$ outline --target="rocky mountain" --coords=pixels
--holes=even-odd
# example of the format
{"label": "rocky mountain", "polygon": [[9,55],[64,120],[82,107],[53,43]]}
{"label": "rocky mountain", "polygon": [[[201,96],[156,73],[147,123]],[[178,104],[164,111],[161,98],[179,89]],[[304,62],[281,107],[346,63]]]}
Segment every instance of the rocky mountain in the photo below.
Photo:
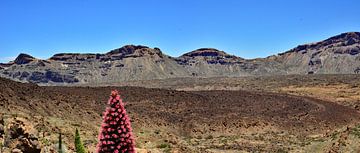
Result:
{"label": "rocky mountain", "polygon": [[269,57],[269,59],[282,63],[285,67],[288,74],[311,74],[315,73],[319,74],[351,74],[360,72],[360,32],[350,32],[348,33],[344,33],[319,42],[302,45],[297,46],[297,47],[286,52],[282,53],[277,56]]}
{"label": "rocky mountain", "polygon": [[165,54],[158,48],[151,48],[144,46],[129,45],[116,49],[110,51],[104,54],[91,54],[63,53],[57,54],[46,60],[37,59],[27,54],[20,54],[13,62],[0,64],[0,76],[23,82],[31,82],[48,85],[69,84],[84,84],[99,85],[103,83],[109,83],[139,80],[145,80],[188,77],[231,77],[261,75],[307,74],[348,74],[360,72],[360,32],[350,32],[341,34],[319,42],[302,45],[283,53],[265,58],[247,59],[227,54],[226,52],[211,48],[202,48],[186,53],[179,57],[171,57]]}
{"label": "rocky mountain", "polygon": [[272,75],[278,73],[286,73],[280,69],[281,65],[276,62],[268,60],[266,61],[257,59],[253,60],[247,60],[243,58],[228,54],[223,51],[220,51],[216,49],[208,48],[203,48],[187,53],[175,59],[177,63],[183,66],[189,73],[193,77],[235,77],[239,76],[260,75]]}

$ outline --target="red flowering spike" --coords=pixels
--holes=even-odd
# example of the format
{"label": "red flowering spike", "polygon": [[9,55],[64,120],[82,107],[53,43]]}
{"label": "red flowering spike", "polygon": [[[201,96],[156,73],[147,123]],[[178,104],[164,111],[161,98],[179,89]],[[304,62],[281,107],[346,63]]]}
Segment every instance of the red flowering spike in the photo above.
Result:
{"label": "red flowering spike", "polygon": [[118,95],[118,91],[116,90],[114,90],[111,92],[111,96],[114,98],[116,98]]}
{"label": "red flowering spike", "polygon": [[99,141],[97,147],[97,153],[114,153],[119,152],[130,153],[134,153],[136,152],[134,148],[135,144],[132,133],[131,125],[129,117],[126,115],[126,111],[124,107],[124,104],[121,99],[118,91],[115,90],[111,92],[110,100],[109,98],[108,103],[109,107],[107,107],[104,113],[103,122],[100,130],[99,137]]}

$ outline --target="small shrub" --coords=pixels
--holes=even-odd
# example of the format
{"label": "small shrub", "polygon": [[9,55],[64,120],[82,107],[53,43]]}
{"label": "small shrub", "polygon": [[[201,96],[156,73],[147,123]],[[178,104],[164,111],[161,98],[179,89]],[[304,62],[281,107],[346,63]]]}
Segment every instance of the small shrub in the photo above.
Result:
{"label": "small shrub", "polygon": [[40,139],[43,145],[47,146],[51,145],[51,142],[47,139],[43,138],[41,139]]}
{"label": "small shrub", "polygon": [[2,150],[3,148],[3,144],[4,143],[0,142],[0,153],[4,151]]}
{"label": "small shrub", "polygon": [[163,143],[159,145],[158,144],[157,148],[162,148],[160,149],[167,148],[171,148],[170,144],[167,143]]}
{"label": "small shrub", "polygon": [[75,145],[76,153],[86,153],[83,143],[82,143],[78,129],[76,129],[75,136]]}

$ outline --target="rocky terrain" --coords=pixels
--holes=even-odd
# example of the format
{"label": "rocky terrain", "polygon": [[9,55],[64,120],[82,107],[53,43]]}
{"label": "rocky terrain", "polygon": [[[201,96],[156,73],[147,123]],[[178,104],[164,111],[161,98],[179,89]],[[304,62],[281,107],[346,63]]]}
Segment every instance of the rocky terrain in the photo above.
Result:
{"label": "rocky terrain", "polygon": [[0,76],[19,81],[36,83],[46,85],[67,85],[72,84],[79,85],[84,84],[97,85],[101,85],[105,83],[114,83],[130,81],[176,78],[199,78],[253,76],[299,74],[352,74],[360,72],[360,32],[350,32],[335,36],[320,42],[302,45],[283,53],[265,58],[247,59],[228,54],[225,52],[210,48],[202,48],[185,54],[179,57],[171,57],[165,54],[158,48],[151,48],[144,46],[139,46],[129,45],[116,49],[110,51],[104,54],[89,54],[67,53],[57,54],[46,60],[38,59],[26,54],[20,54],[13,62],[0,64]]}
{"label": "rocky terrain", "polygon": [[350,32],[341,34],[319,42],[299,46],[286,52],[265,58],[244,59],[213,48],[203,48],[195,50],[178,57],[170,57],[157,48],[129,45],[100,54],[59,53],[47,59],[38,59],[28,54],[21,54],[12,62],[0,64],[0,152],[20,152],[39,153],[55,152],[59,132],[64,133],[64,147],[70,152],[74,152],[73,140],[75,129],[79,129],[86,148],[94,153],[102,114],[111,90],[116,89],[120,90],[132,122],[138,152],[210,152],[360,152],[360,76],[355,73],[360,73],[360,32]]}
{"label": "rocky terrain", "polygon": [[[70,153],[74,150],[73,139],[75,128],[79,129],[86,147],[94,152],[101,119],[101,114],[105,107],[111,89],[119,89],[126,104],[126,108],[130,116],[136,139],[136,147],[139,152],[284,152],[340,152],[352,150],[360,150],[358,144],[360,140],[359,133],[360,113],[355,109],[330,100],[321,100],[307,97],[291,95],[284,93],[271,92],[267,87],[262,90],[251,89],[256,84],[261,85],[262,78],[257,81],[243,81],[249,84],[235,90],[221,90],[199,91],[195,90],[191,91],[134,87],[59,87],[39,86],[35,84],[15,82],[7,79],[0,79],[0,124],[0,133],[3,152],[51,152],[56,144],[59,131],[64,134],[65,145]],[[282,85],[292,86],[294,81],[301,77],[292,76],[286,81],[279,79]],[[275,85],[276,77],[272,81]],[[278,87],[273,85],[272,90]]]}

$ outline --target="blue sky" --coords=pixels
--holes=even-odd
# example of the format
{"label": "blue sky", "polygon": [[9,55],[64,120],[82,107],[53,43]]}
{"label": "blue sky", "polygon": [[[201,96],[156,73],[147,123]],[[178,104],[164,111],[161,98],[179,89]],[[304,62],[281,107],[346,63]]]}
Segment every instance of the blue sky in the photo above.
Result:
{"label": "blue sky", "polygon": [[0,62],[6,62],[15,57],[21,52],[27,53],[39,58],[48,58],[56,53],[65,52],[75,52],[104,53],[110,50],[127,44],[146,45],[150,47],[160,47],[167,55],[178,56],[186,52],[203,47],[210,47],[219,49],[235,55],[247,58],[263,57],[282,52],[301,44],[322,40],[344,32],[355,31],[360,31],[360,0],[354,0],[254,0],[112,0],[31,0],[0,0]]}

